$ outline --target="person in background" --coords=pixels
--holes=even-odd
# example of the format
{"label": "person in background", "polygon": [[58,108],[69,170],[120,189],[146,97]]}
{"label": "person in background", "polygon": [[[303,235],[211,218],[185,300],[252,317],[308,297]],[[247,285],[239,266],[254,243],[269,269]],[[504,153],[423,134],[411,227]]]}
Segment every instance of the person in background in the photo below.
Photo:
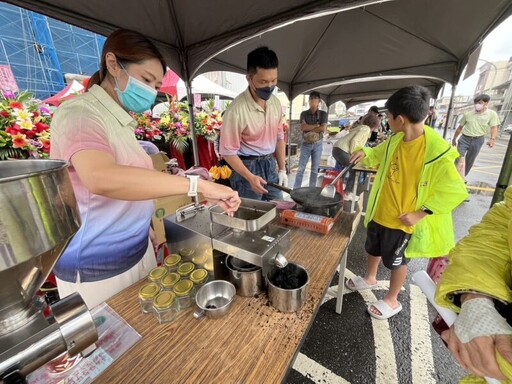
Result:
{"label": "person in background", "polygon": [[224,116],[219,148],[220,154],[233,170],[230,180],[232,186],[242,197],[260,200],[282,199],[282,191],[267,185],[267,181],[287,186],[288,180],[285,165],[285,146],[282,119],[282,111],[280,101],[273,93],[277,83],[278,75],[278,59],[276,53],[267,47],[260,47],[247,54],[247,76],[248,88],[231,103]]}
{"label": "person in background", "polygon": [[434,106],[430,106],[432,107],[429,107],[429,111],[427,117],[426,121],[425,119],[425,124],[433,128],[435,128],[435,126],[437,119],[437,114],[435,110]]}
{"label": "person in background", "polygon": [[[505,193],[505,201],[494,204],[481,222],[471,228],[468,235],[460,241],[450,253],[448,267],[443,273],[435,294],[435,299],[438,304],[452,309],[459,314],[454,323],[448,330],[442,333],[442,337],[451,352],[462,367],[472,374],[481,378],[485,377],[512,382],[512,272],[510,266],[512,262],[512,187],[508,187]],[[484,379],[477,380],[473,377],[471,383],[487,383]]]}
{"label": "person in background", "polygon": [[[333,146],[332,155],[336,160],[339,163],[344,167],[349,166],[350,162],[350,157],[356,148],[364,147],[370,136],[372,127],[378,127],[379,121],[377,117],[373,114],[368,114],[362,119],[362,124],[350,130],[348,134],[336,141]],[[353,200],[357,201],[359,197],[353,195],[352,191],[355,183],[355,172],[349,172],[346,188],[344,188],[344,200]]]}
{"label": "person in background", "polygon": [[[461,156],[465,156],[465,175],[467,176],[471,169],[485,141],[485,135],[490,131],[490,137],[487,144],[490,148],[494,147],[498,131],[499,117],[495,111],[488,109],[488,104],[490,100],[490,96],[485,94],[480,94],[474,98],[474,110],[464,114],[454,134],[452,141],[452,145],[457,145],[457,149]],[[457,142],[457,140],[460,134],[460,138]]]}
{"label": "person in background", "polygon": [[428,111],[430,95],[426,88],[419,86],[409,86],[396,91],[386,102],[388,122],[394,134],[381,144],[374,148],[366,147],[353,153],[349,162],[356,163],[362,160],[365,165],[379,167],[369,196],[365,219],[367,234],[365,248],[368,254],[366,274],[362,277],[358,276],[346,281],[347,288],[354,290],[374,289],[377,285],[377,273],[380,262],[391,271],[389,290],[382,300],[368,306],[367,311],[375,319],[388,319],[401,311],[402,305],[397,299],[406,277],[408,258],[419,257],[436,257],[446,255],[454,245],[452,210],[462,202],[468,195],[465,185],[453,162],[458,155],[455,148],[450,146],[435,130],[423,124]]}
{"label": "person in background", "polygon": [[302,182],[305,169],[310,158],[311,158],[311,169],[308,187],[315,187],[317,180],[323,146],[323,135],[326,131],[328,119],[327,112],[319,109],[321,101],[320,94],[313,90],[309,95],[309,109],[302,112],[300,116],[301,128],[303,139],[301,147],[298,168],[293,188],[298,188],[302,186]]}
{"label": "person in background", "polygon": [[117,30],[106,39],[101,57],[100,70],[94,74],[90,80],[85,93],[65,102],[56,110],[51,123],[52,143],[50,157],[54,159],[63,159],[70,163],[69,172],[81,216],[81,226],[64,251],[54,269],[61,298],[75,292],[79,292],[90,309],[146,276],[156,263],[153,247],[149,240],[151,218],[154,211],[153,199],[173,195],[188,194],[192,196],[200,192],[211,202],[219,205],[228,212],[234,212],[241,203],[237,193],[230,188],[198,179],[197,175],[189,178],[173,176],[153,170],[151,158],[138,143],[134,133],[137,124],[128,112],[144,112],[153,104],[166,69],[165,61],[153,43],[139,33],[127,30]]}

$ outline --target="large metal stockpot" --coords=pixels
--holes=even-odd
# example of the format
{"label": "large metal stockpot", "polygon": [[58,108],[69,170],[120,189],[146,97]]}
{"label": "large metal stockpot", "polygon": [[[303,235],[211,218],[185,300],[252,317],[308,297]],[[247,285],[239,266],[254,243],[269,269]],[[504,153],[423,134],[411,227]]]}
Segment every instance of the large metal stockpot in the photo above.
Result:
{"label": "large metal stockpot", "polygon": [[264,289],[264,285],[262,273],[262,268],[227,255],[225,264],[229,271],[229,281],[233,283],[239,296],[248,297],[259,295]]}
{"label": "large metal stockpot", "polygon": [[266,277],[269,301],[272,306],[282,312],[296,312],[302,307],[306,300],[307,296],[307,287],[309,283],[309,276],[305,268],[297,264],[289,263],[285,268],[275,268],[270,271]]}

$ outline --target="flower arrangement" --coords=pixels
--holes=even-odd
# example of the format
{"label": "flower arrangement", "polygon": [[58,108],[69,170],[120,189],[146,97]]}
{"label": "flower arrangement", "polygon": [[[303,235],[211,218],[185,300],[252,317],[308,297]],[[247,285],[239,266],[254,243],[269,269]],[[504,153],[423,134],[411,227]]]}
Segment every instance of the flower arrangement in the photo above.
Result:
{"label": "flower arrangement", "polygon": [[195,118],[194,123],[197,135],[202,136],[211,141],[215,141],[218,135],[217,129],[218,130],[222,127],[222,118],[221,113],[218,109],[214,107],[214,100],[209,100],[204,108],[195,114]]}
{"label": "flower arrangement", "polygon": [[165,140],[164,136],[161,130],[155,125],[149,112],[140,113],[136,113],[130,112],[131,115],[137,123],[137,127],[135,129],[135,135],[138,140],[154,142],[159,143]]}
{"label": "flower arrangement", "polygon": [[175,147],[178,151],[183,152],[188,148],[189,143],[188,139],[190,134],[190,126],[186,103],[180,102],[173,97],[172,99],[168,99],[169,109],[161,114],[160,119],[156,121],[156,125],[161,131],[164,136],[166,142],[170,142],[171,145]]}
{"label": "flower arrangement", "polygon": [[49,126],[52,116],[50,111],[45,107],[38,104],[33,98],[31,93],[22,91],[16,94],[9,92],[0,93],[0,160],[5,160],[11,158],[19,159],[34,158],[48,158],[50,150],[50,131]]}

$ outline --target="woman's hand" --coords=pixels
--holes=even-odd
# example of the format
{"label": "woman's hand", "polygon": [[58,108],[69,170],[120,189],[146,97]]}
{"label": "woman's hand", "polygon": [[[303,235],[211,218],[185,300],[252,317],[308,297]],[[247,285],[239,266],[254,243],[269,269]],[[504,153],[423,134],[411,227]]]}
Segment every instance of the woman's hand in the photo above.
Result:
{"label": "woman's hand", "polygon": [[198,187],[198,191],[202,193],[209,202],[213,204],[218,204],[224,211],[228,212],[235,212],[239,207],[241,203],[240,197],[239,197],[237,192],[230,188],[226,186],[220,184],[209,182],[204,181],[200,181]]}
{"label": "woman's hand", "polygon": [[365,156],[365,155],[364,151],[360,150],[353,153],[352,154],[350,158],[350,163],[352,163],[356,164],[363,160]]}

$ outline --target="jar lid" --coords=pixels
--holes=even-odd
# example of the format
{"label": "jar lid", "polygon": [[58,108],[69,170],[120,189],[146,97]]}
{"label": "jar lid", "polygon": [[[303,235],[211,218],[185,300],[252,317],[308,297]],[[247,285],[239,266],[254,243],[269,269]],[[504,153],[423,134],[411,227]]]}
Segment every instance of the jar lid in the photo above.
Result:
{"label": "jar lid", "polygon": [[184,247],[179,250],[179,254],[183,257],[192,257],[192,256],[195,252],[195,250],[191,248]]}
{"label": "jar lid", "polygon": [[174,292],[166,291],[164,291],[160,293],[154,298],[153,305],[156,309],[166,309],[168,308],[174,303],[176,296]]}
{"label": "jar lid", "polygon": [[204,265],[207,260],[207,256],[203,254],[204,255],[194,256],[196,257],[192,258],[192,262],[197,265]]}
{"label": "jar lid", "polygon": [[190,275],[190,280],[194,283],[200,283],[206,279],[208,275],[208,273],[206,269],[195,269]]}
{"label": "jar lid", "polygon": [[164,261],[164,265],[167,267],[173,267],[179,264],[181,260],[181,256],[178,254],[171,254],[165,258]]}
{"label": "jar lid", "polygon": [[174,293],[179,297],[187,296],[189,294],[193,287],[193,282],[189,280],[180,280],[173,288]]}
{"label": "jar lid", "polygon": [[185,262],[179,266],[177,272],[181,275],[188,275],[195,269],[195,265],[191,262]]}
{"label": "jar lid", "polygon": [[207,261],[204,265],[204,267],[207,271],[212,272],[214,269],[213,262],[214,261],[211,260]]}
{"label": "jar lid", "polygon": [[165,288],[169,288],[175,285],[180,279],[181,278],[179,274],[174,272],[172,272],[164,276],[160,282],[163,287]]}
{"label": "jar lid", "polygon": [[149,274],[149,279],[153,281],[157,281],[163,278],[167,273],[167,271],[165,267],[161,266],[153,269]]}
{"label": "jar lid", "polygon": [[155,297],[160,291],[160,286],[156,283],[149,283],[142,286],[139,291],[139,297],[143,299],[151,299]]}

